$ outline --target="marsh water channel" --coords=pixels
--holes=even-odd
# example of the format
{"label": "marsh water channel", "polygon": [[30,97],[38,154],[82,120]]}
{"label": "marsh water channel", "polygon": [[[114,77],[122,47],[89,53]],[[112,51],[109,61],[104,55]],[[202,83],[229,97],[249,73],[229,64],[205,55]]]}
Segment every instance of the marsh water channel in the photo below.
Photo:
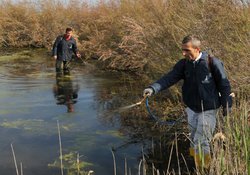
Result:
{"label": "marsh water channel", "polygon": [[[24,175],[57,175],[61,174],[60,169],[58,129],[57,121],[60,127],[64,170],[64,174],[77,174],[77,164],[76,166],[77,155],[79,155],[81,171],[86,171],[93,170],[96,175],[110,175],[114,174],[114,165],[111,149],[115,156],[117,174],[125,174],[126,171],[132,174],[138,174],[139,164],[143,157],[147,160],[143,165],[148,164],[148,170],[155,163],[156,168],[167,168],[168,159],[167,157],[169,152],[163,149],[169,149],[172,145],[161,144],[164,131],[155,130],[153,122],[149,120],[143,104],[139,106],[121,111],[116,110],[120,107],[132,104],[140,100],[142,88],[144,87],[139,78],[135,78],[115,72],[111,73],[103,72],[88,64],[83,66],[80,61],[73,63],[70,74],[64,75],[56,75],[54,67],[54,62],[44,50],[25,50],[14,53],[5,53],[1,55],[0,60],[0,169],[0,175],[11,175],[16,174],[16,172],[11,145],[13,146],[20,174],[21,164]],[[175,162],[171,166],[175,167]]]}

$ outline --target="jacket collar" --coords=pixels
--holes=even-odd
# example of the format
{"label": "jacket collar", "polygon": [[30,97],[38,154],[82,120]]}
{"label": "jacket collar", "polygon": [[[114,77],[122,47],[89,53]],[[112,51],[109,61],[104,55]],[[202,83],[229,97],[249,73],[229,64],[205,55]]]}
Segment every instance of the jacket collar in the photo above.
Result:
{"label": "jacket collar", "polygon": [[[207,56],[208,58],[208,53],[204,51],[203,52],[202,50],[200,59],[197,59],[197,61],[204,60],[206,60]],[[196,63],[196,60],[195,61]]]}

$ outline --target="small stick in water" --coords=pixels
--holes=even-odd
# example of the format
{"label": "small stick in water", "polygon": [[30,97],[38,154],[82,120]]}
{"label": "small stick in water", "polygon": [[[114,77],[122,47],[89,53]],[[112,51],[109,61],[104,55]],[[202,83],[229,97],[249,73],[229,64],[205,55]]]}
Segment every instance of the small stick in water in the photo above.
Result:
{"label": "small stick in water", "polygon": [[16,160],[14,149],[12,144],[11,142],[11,147],[14,161],[16,170],[16,174],[19,175],[19,173]]}
{"label": "small stick in water", "polygon": [[63,175],[63,161],[61,160],[63,159],[62,155],[63,157],[62,152],[62,145],[61,140],[60,127],[58,119],[57,121],[58,133],[59,143],[60,155],[60,159],[61,171],[61,175]]}

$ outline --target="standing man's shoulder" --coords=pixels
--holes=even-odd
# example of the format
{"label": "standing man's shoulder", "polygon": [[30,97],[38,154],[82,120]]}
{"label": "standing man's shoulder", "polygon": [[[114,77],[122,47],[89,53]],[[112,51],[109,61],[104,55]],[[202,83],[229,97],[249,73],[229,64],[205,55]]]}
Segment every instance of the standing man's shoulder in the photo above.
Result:
{"label": "standing man's shoulder", "polygon": [[56,38],[55,42],[58,42],[62,40],[63,39],[63,35],[58,35]]}
{"label": "standing man's shoulder", "polygon": [[77,44],[75,43],[77,43],[75,38],[72,36],[71,37],[69,41],[75,45]]}
{"label": "standing man's shoulder", "polygon": [[212,66],[217,67],[218,67],[218,68],[222,66],[223,67],[224,66],[222,60],[219,59],[219,58],[212,56],[210,58],[211,60],[210,61]]}
{"label": "standing man's shoulder", "polygon": [[59,35],[58,34],[57,39],[61,39],[59,40],[63,39],[64,36],[63,35]]}
{"label": "standing man's shoulder", "polygon": [[219,77],[219,79],[225,79],[227,78],[226,71],[224,67],[224,66],[223,62],[219,59],[215,57],[211,57],[211,61],[210,65],[211,63],[211,68],[215,76],[216,77],[214,78]]}
{"label": "standing man's shoulder", "polygon": [[206,51],[203,51],[202,54],[203,56],[201,57],[205,58],[206,61],[209,67],[211,67],[211,69],[216,68],[224,67],[223,66],[223,62],[218,58],[211,54]]}

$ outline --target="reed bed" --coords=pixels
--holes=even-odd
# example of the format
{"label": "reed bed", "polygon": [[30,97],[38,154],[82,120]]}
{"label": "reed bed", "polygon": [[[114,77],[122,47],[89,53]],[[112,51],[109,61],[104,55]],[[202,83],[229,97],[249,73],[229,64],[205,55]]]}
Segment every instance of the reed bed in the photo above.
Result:
{"label": "reed bed", "polygon": [[[180,58],[180,42],[185,35],[192,33],[199,35],[204,41],[204,49],[211,48],[214,50],[214,54],[222,59],[226,62],[226,67],[235,70],[240,69],[247,70],[250,43],[249,39],[250,35],[250,7],[247,1],[233,0],[205,1],[193,0],[189,1],[177,0],[111,0],[107,2],[101,1],[93,6],[82,0],[78,0],[70,1],[66,4],[59,0],[46,0],[34,1],[20,0],[15,3],[11,1],[1,1],[0,6],[0,46],[5,47],[45,47],[51,50],[51,46],[56,36],[63,33],[66,27],[73,27],[81,50],[85,54],[86,58],[97,58],[102,64],[104,68],[128,71],[140,71],[144,70],[162,72],[171,66]],[[241,81],[242,73],[237,77],[231,74],[235,81]],[[238,60],[243,64],[237,64]]]}
{"label": "reed bed", "polygon": [[[248,175],[250,170],[249,143],[250,145],[250,113],[249,111],[250,103],[244,99],[240,99],[240,105],[234,107],[234,109],[232,113],[226,117],[219,115],[218,120],[218,125],[212,141],[211,140],[212,158],[209,169],[196,169],[193,158],[189,156],[189,154],[183,150],[183,146],[188,148],[188,141],[183,141],[188,139],[188,131],[182,125],[182,129],[173,129],[174,132],[162,134],[161,139],[152,139],[152,146],[147,146],[147,151],[143,151],[138,166],[138,174],[147,175],[163,175],[184,174],[201,175],[212,174],[216,175],[227,174],[239,174]],[[125,172],[129,169],[126,165]]]}
{"label": "reed bed", "polygon": [[[64,33],[65,27],[72,27],[80,49],[86,59],[97,59],[103,69],[108,69],[141,73],[143,72],[153,78],[166,71],[181,57],[180,42],[185,35],[192,33],[197,34],[203,41],[204,50],[211,47],[214,55],[222,59],[227,70],[233,91],[238,95],[233,113],[225,119],[219,122],[218,132],[223,134],[217,134],[214,140],[213,149],[214,154],[212,164],[209,171],[213,174],[248,174],[250,169],[249,152],[249,110],[250,72],[249,68],[250,44],[250,6],[249,1],[233,0],[191,0],[187,1],[181,0],[121,0],[99,1],[96,5],[91,5],[82,0],[72,0],[66,4],[59,0],[41,0],[37,1],[21,0],[17,2],[2,0],[0,4],[0,48],[44,47],[50,50],[53,42],[57,35]],[[179,99],[179,90],[172,88],[172,98]],[[179,166],[175,173],[181,172]],[[225,141],[220,141],[222,135]],[[152,173],[158,175],[158,170]],[[173,147],[178,149],[177,144]],[[147,161],[143,159],[143,164]]]}

